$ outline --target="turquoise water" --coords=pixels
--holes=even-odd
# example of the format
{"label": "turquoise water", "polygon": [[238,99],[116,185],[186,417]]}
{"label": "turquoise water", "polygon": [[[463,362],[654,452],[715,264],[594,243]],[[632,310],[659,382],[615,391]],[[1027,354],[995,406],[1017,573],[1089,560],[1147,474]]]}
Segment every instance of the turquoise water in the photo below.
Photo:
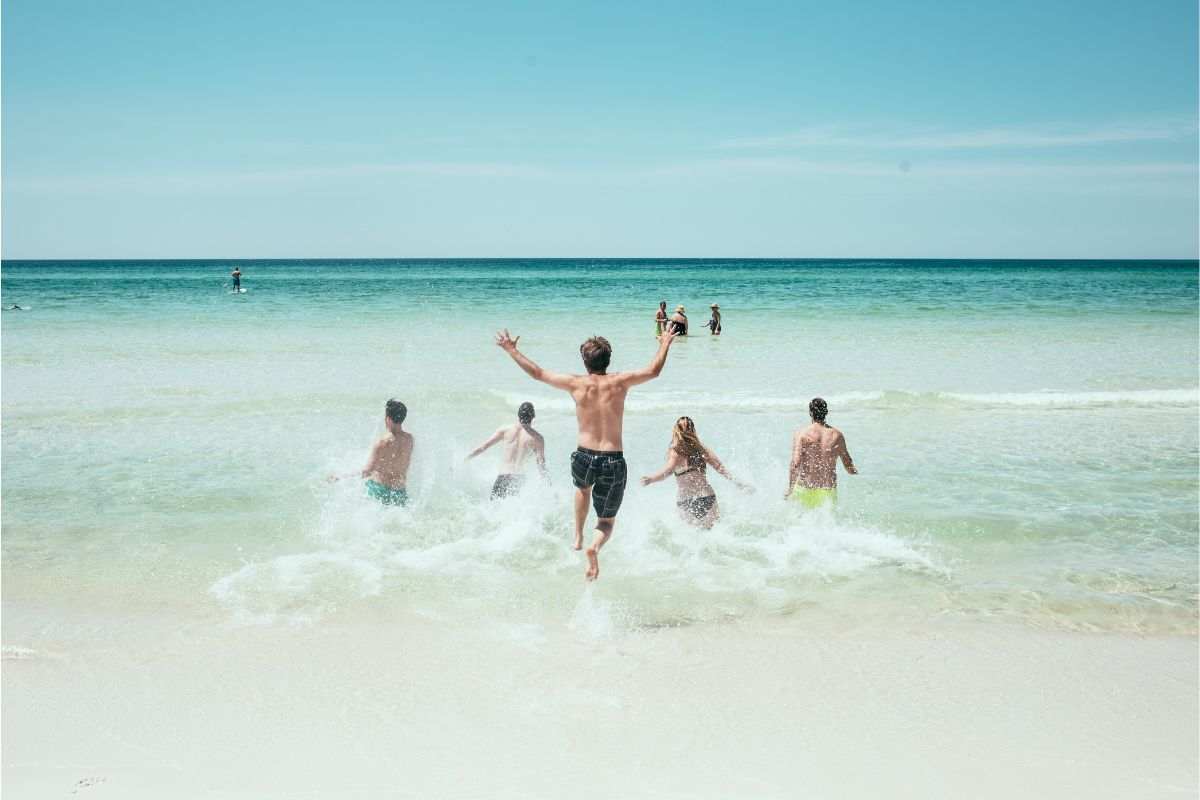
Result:
{"label": "turquoise water", "polygon": [[[687,306],[696,335],[675,345],[663,377],[630,395],[625,449],[634,476],[658,469],[676,415],[693,415],[702,437],[756,493],[744,494],[714,477],[725,519],[710,533],[686,528],[675,515],[671,486],[630,487],[597,591],[622,626],[660,626],[745,617],[861,622],[965,617],[1080,630],[1195,632],[1197,584],[1197,264],[1188,262],[736,261],[240,261],[246,294],[229,293],[230,262],[3,262],[3,301],[30,309],[3,312],[3,574],[6,599],[175,606],[218,619],[264,624],[310,623],[369,604],[518,619],[569,616],[584,567],[567,546],[574,419],[569,398],[528,380],[491,342],[500,326],[521,335],[522,350],[546,367],[576,371],[578,342],[596,332],[614,342],[614,370],[640,366],[654,353],[653,314],[659,299]],[[862,474],[843,477],[837,513],[804,514],[783,500],[790,437],[816,393],[830,399],[830,422],[843,430]],[[516,502],[488,502],[494,462],[464,456],[528,399],[537,405],[553,480]],[[329,483],[327,474],[358,469],[381,426],[382,403],[393,395],[407,402],[416,445],[409,510],[378,509],[350,482]],[[713,339],[702,327],[710,301],[722,305],[725,335]]]}

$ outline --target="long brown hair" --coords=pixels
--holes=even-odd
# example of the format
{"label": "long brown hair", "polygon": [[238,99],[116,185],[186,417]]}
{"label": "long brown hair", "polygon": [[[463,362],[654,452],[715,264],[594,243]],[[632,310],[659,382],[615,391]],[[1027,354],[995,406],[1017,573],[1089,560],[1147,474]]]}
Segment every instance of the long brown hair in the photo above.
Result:
{"label": "long brown hair", "polygon": [[689,465],[694,465],[705,462],[707,455],[706,449],[697,436],[693,420],[689,417],[679,417],[674,427],[672,435],[671,449],[684,457]]}

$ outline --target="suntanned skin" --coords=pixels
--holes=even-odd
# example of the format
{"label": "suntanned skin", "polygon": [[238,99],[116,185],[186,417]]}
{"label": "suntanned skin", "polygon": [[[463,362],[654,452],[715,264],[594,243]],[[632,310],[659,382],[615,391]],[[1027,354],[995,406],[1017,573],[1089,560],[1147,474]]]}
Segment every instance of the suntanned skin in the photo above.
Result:
{"label": "suntanned skin", "polygon": [[[694,470],[681,475],[676,475],[677,487],[677,502],[692,498],[716,495],[704,472]],[[677,470],[687,468],[687,459],[673,448],[668,448],[666,464],[660,471],[641,478],[641,486],[647,486],[665,479]],[[684,521],[690,525],[710,529],[720,517],[719,504],[715,503],[703,520],[698,520],[689,512],[684,509],[679,510],[680,515]],[[744,491],[753,491],[753,488],[733,477],[711,450],[706,450],[705,462],[714,468],[716,472],[732,482]]]}
{"label": "suntanned skin", "polygon": [[373,446],[368,462],[361,472],[361,477],[375,481],[385,486],[396,489],[406,487],[407,474],[411,459],[414,441],[412,435],[402,429],[402,424],[396,423],[385,417],[388,432]]}
{"label": "suntanned skin", "polygon": [[797,485],[809,488],[834,489],[837,484],[836,460],[840,459],[847,473],[854,474],[859,473],[848,452],[843,434],[837,429],[823,422],[812,421],[809,426],[796,432],[793,437],[792,454],[789,469],[789,483],[785,497],[790,495]]}
{"label": "suntanned skin", "polygon": [[500,428],[487,440],[468,455],[469,461],[501,441],[504,446],[504,454],[499,474],[518,474],[522,472],[528,455],[533,454],[541,474],[545,477],[547,473],[545,464],[544,437],[530,426],[518,423]]}
{"label": "suntanned skin", "polygon": [[[640,370],[615,373],[589,373],[582,375],[562,374],[543,369],[518,350],[519,336],[513,338],[507,329],[496,334],[495,341],[530,377],[553,387],[569,392],[575,402],[578,427],[577,446],[598,451],[623,451],[623,415],[626,395],[630,388],[658,377],[664,367],[675,333],[664,333],[659,339],[658,350],[648,365]],[[616,518],[600,518],[597,523],[595,539],[587,551],[589,563],[587,578],[592,581],[599,575],[598,552],[611,535]],[[573,549],[582,549],[583,528],[587,518],[591,488],[576,489],[574,506],[575,516],[575,535]]]}

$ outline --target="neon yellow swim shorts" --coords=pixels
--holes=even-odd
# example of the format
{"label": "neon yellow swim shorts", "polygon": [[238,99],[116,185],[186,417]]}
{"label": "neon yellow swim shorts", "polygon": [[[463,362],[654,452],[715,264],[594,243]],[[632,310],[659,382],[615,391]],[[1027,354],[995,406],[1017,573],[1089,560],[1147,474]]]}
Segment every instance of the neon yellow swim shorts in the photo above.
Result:
{"label": "neon yellow swim shorts", "polygon": [[806,508],[815,509],[827,504],[835,505],[837,496],[835,488],[810,488],[798,485],[793,490],[790,499],[798,501]]}

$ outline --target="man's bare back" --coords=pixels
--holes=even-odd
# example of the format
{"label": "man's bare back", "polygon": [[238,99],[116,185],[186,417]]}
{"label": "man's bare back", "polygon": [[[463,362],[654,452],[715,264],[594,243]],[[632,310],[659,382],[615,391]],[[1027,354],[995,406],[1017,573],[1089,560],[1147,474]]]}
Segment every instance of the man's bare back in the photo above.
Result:
{"label": "man's bare back", "polygon": [[413,447],[413,438],[410,433],[403,431],[394,432],[388,431],[373,447],[369,461],[363,470],[363,477],[377,482],[390,488],[405,488]]}
{"label": "man's bare back", "polygon": [[544,439],[541,434],[531,428],[518,423],[501,429],[501,443],[503,447],[503,457],[499,472],[513,474],[523,472],[527,457],[532,454],[537,456],[539,462],[544,466]]}
{"label": "man's bare back", "polygon": [[631,385],[626,372],[600,375],[593,374],[570,376],[573,380],[569,391],[575,402],[578,426],[578,446],[601,451],[623,451],[623,416],[626,396]]}
{"label": "man's bare back", "polygon": [[812,422],[809,426],[796,432],[793,437],[792,454],[789,466],[789,482],[787,496],[791,496],[795,489],[834,491],[838,483],[836,465],[840,458],[848,474],[857,474],[857,470],[849,454],[843,433],[825,422],[828,409],[826,401],[818,396],[809,403],[809,411]]}
{"label": "man's bare back", "polygon": [[836,488],[837,482],[836,464],[838,459],[842,459],[848,473],[855,474],[856,470],[846,449],[844,436],[839,430],[831,426],[815,422],[794,434],[793,456],[799,466],[796,473],[797,482],[807,488]]}

